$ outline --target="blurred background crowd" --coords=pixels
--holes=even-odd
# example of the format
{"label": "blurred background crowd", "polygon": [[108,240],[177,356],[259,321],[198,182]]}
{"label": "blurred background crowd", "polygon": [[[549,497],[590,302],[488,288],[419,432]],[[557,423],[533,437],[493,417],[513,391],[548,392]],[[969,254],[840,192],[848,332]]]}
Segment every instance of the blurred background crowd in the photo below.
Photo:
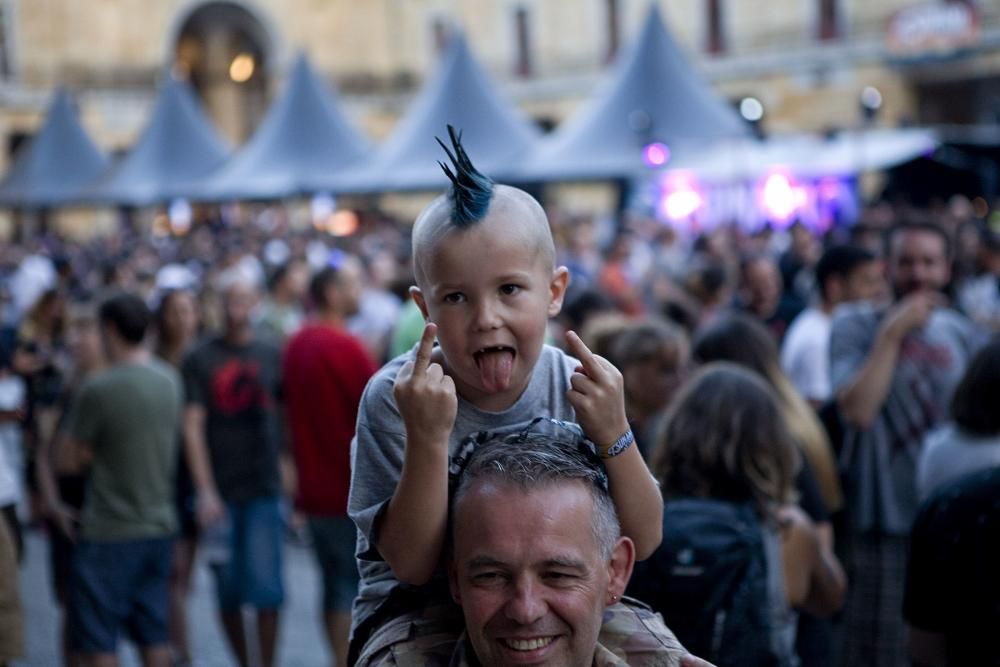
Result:
{"label": "blurred background crowd", "polygon": [[[0,2],[0,128],[9,144],[8,168],[0,185],[0,552],[38,563],[31,547],[49,548],[46,569],[59,604],[69,603],[73,543],[91,482],[68,435],[75,430],[74,400],[84,381],[114,365],[108,357],[100,306],[122,292],[137,296],[152,315],[144,349],[177,369],[190,404],[215,341],[254,342],[253,357],[267,377],[266,419],[290,409],[311,362],[295,366],[287,344],[319,324],[345,334],[357,392],[374,370],[419,341],[425,321],[410,296],[413,216],[444,184],[435,137],[462,130],[476,164],[499,181],[523,184],[545,207],[559,256],[572,277],[562,311],[550,324],[548,341],[561,346],[565,330],[579,334],[623,373],[626,411],[643,454],[665,491],[755,504],[786,538],[779,560],[786,571],[781,606],[797,646],[789,666],[999,664],[989,630],[996,627],[1000,424],[1000,13],[990,2]],[[739,465],[710,473],[683,458],[663,433],[676,433],[696,410],[698,368],[728,361],[752,372],[778,410],[796,451],[793,493],[760,484],[758,465],[784,471],[779,452],[748,435]],[[302,448],[289,431],[242,422],[262,442],[254,484],[279,497],[287,531],[270,541],[279,551],[309,543],[326,585],[338,539],[308,523],[318,515],[343,515],[348,434],[359,396],[338,397],[331,455]],[[188,458],[207,425],[207,451],[219,451],[210,414],[192,422],[185,409],[176,493],[181,538],[173,545],[169,659],[175,664],[213,664],[188,635],[191,573],[226,556],[208,530],[217,511],[194,493],[202,473]],[[231,619],[221,619],[233,655],[243,664],[324,664],[320,646],[282,646],[276,618],[257,617],[258,637],[251,649]],[[679,600],[713,609],[719,600],[656,594],[676,541],[638,571],[630,592],[684,628]],[[0,626],[52,641],[61,630],[29,617],[15,603],[11,575],[0,585]],[[322,617],[334,661],[342,661],[349,604],[327,592]],[[50,647],[44,658],[0,640],[0,664],[80,664],[72,651]],[[17,572],[13,560],[0,561],[0,574]]]}

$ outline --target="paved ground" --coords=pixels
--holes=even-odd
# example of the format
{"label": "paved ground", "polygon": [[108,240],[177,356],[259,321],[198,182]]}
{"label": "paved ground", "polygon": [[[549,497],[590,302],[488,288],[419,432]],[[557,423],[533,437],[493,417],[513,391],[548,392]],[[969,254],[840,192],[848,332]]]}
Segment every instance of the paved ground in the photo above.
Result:
{"label": "paved ground", "polygon": [[[284,667],[327,667],[330,663],[325,642],[322,638],[318,612],[318,577],[310,550],[296,545],[286,545],[285,582],[287,598],[282,620],[278,664]],[[48,572],[48,544],[44,535],[34,530],[26,536],[26,556],[21,575],[22,594],[26,615],[28,659],[15,664],[19,667],[59,667],[58,610],[53,601]],[[213,597],[213,585],[206,566],[200,562],[195,571],[192,594],[189,604],[189,624],[196,667],[230,667],[235,664],[229,654],[216,619]],[[122,667],[135,667],[140,664],[131,646],[124,646],[120,653]]]}

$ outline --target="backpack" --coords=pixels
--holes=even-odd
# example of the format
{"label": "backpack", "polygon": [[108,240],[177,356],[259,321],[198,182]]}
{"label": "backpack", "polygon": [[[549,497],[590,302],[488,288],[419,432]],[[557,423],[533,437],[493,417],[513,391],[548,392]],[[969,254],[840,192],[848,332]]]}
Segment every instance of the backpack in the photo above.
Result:
{"label": "backpack", "polygon": [[662,614],[667,625],[690,652],[720,667],[778,667],[784,663],[773,650],[768,589],[768,573],[761,521],[751,505],[708,499],[683,498],[670,500],[665,503],[663,540],[656,552],[647,560],[636,564],[627,592]]}

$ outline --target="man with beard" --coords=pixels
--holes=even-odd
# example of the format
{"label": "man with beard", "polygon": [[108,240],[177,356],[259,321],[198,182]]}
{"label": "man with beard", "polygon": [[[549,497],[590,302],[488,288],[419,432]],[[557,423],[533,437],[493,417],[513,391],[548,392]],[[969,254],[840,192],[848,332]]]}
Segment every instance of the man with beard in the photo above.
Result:
{"label": "man with beard", "polygon": [[983,337],[969,320],[949,307],[943,291],[950,280],[950,241],[943,229],[929,222],[909,222],[897,223],[887,232],[885,256],[895,302],[882,308],[866,303],[850,304],[837,313],[832,326],[830,354],[832,387],[846,427],[841,456],[847,512],[844,548],[850,589],[844,615],[844,665],[867,664],[877,667],[907,665],[904,627],[901,615],[907,536],[917,511],[916,466],[923,435],[947,416],[950,395]]}
{"label": "man with beard", "polygon": [[314,321],[306,325],[288,341],[283,360],[284,393],[287,420],[297,468],[297,507],[306,515],[323,583],[324,626],[335,660],[333,664],[346,667],[352,603],[358,588],[358,572],[355,559],[356,529],[347,514],[347,502],[350,479],[350,443],[354,434],[359,403],[366,384],[377,369],[361,342],[345,330],[345,320],[358,311],[360,290],[360,269],[357,262],[347,259],[337,267],[325,267],[313,277],[309,286],[310,298],[316,310]]}

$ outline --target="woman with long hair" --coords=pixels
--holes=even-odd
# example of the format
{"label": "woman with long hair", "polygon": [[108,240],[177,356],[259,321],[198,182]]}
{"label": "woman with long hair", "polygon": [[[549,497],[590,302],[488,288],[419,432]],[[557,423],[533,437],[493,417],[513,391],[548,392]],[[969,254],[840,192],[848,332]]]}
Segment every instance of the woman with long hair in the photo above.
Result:
{"label": "woman with long hair", "polygon": [[768,383],[778,398],[781,414],[795,442],[802,452],[817,483],[827,512],[834,513],[842,507],[843,501],[838,472],[833,451],[826,433],[816,413],[794,387],[781,367],[777,344],[765,326],[753,317],[738,313],[731,313],[724,316],[698,334],[694,340],[693,355],[696,362],[729,361],[753,371]]}
{"label": "woman with long hair", "polygon": [[[174,655],[174,665],[189,665],[191,661],[190,647],[188,638],[186,609],[198,538],[197,522],[195,516],[195,490],[181,445],[176,476],[176,505],[180,526],[180,537],[175,541],[170,586],[170,641]],[[165,292],[161,297],[154,315],[155,337],[155,352],[158,357],[180,370],[185,356],[197,335],[200,321],[196,295],[190,290],[179,289]]]}
{"label": "woman with long hair", "polygon": [[831,614],[841,605],[845,584],[839,565],[823,546],[813,523],[795,505],[793,480],[800,456],[784,422],[776,396],[758,375],[731,363],[719,362],[702,367],[671,404],[652,458],[652,470],[662,486],[665,503],[663,543],[650,559],[637,565],[629,591],[658,610],[688,649],[722,667],[798,666],[795,650],[796,620],[793,608],[807,609],[816,614]]}

